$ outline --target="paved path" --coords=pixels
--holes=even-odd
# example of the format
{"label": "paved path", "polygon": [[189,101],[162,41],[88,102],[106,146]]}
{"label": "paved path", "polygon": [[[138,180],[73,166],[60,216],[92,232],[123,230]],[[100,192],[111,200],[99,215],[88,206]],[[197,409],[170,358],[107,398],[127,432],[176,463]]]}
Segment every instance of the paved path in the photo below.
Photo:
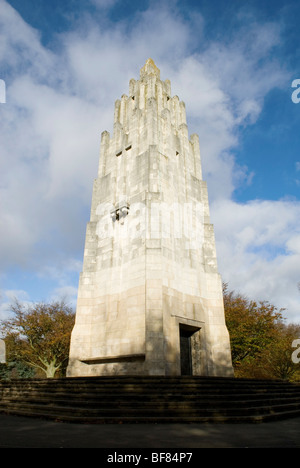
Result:
{"label": "paved path", "polygon": [[0,448],[120,448],[155,448],[160,449],[195,448],[300,448],[300,417],[281,421],[258,424],[147,424],[90,425],[62,423],[0,414]]}

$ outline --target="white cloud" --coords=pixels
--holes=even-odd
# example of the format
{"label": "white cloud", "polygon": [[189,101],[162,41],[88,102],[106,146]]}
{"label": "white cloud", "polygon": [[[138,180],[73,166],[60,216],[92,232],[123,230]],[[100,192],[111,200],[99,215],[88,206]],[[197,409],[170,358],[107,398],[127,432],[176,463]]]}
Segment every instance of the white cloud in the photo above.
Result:
{"label": "white cloud", "polygon": [[70,286],[64,286],[56,288],[54,290],[49,298],[49,302],[54,302],[58,301],[59,302],[63,301],[64,302],[75,310],[77,301],[77,294],[78,290],[77,287],[72,286],[68,285]]}
{"label": "white cloud", "polygon": [[261,300],[267,300],[278,307],[287,309],[283,315],[291,321],[300,322],[300,296],[297,287],[300,276],[299,270],[300,258],[300,203],[288,201],[262,201],[258,200],[242,204],[227,200],[223,201],[219,200],[213,207],[213,218],[217,242],[218,264],[224,281],[229,282],[229,287],[247,295],[252,299]]}
{"label": "white cloud", "polygon": [[2,320],[6,319],[10,316],[11,310],[11,306],[14,302],[16,300],[21,303],[25,305],[27,304],[31,304],[31,302],[28,294],[27,291],[21,290],[7,290],[5,291],[1,291],[1,295],[0,296],[1,300],[0,307],[0,320]]}
{"label": "white cloud", "polygon": [[0,1],[0,28],[1,32],[0,41],[0,61],[2,65],[1,69],[9,69],[13,75],[22,74],[28,67],[33,72],[33,76],[39,76],[46,79],[48,72],[53,66],[53,62],[55,58],[51,52],[43,47],[40,40],[40,33],[25,22],[16,10],[4,0]]}
{"label": "white cloud", "polygon": [[[114,101],[128,91],[129,78],[138,78],[140,69],[148,57],[152,57],[160,68],[162,79],[171,78],[173,94],[177,94],[186,104],[190,132],[199,134],[205,178],[208,182],[211,211],[215,225],[220,269],[229,285],[249,294],[278,300],[280,306],[289,306],[291,316],[295,317],[298,291],[294,292],[299,262],[299,204],[286,202],[254,201],[244,205],[231,201],[234,190],[242,183],[250,183],[253,172],[237,164],[232,151],[239,146],[239,127],[254,123],[260,114],[266,94],[275,87],[282,86],[287,75],[283,65],[274,59],[271,51],[280,44],[281,30],[276,23],[258,24],[253,18],[228,41],[204,42],[204,18],[199,14],[195,15],[192,26],[166,3],[136,14],[130,26],[125,20],[114,25],[106,18],[98,23],[87,15],[83,17],[80,28],[60,35],[60,47],[52,51],[42,46],[39,33],[27,24],[11,6],[4,1],[0,2],[0,63],[9,69],[6,102],[0,109],[1,219],[2,237],[0,255],[2,268],[14,265],[29,266],[41,275],[51,271],[58,284],[53,293],[74,292],[66,264],[71,258],[75,263],[82,254],[86,223],[88,219],[93,179],[97,172],[101,131],[112,129]],[[92,0],[100,9],[112,6],[115,1]],[[194,52],[197,43],[202,45],[199,52]],[[57,270],[62,270],[62,277],[56,276]]]}

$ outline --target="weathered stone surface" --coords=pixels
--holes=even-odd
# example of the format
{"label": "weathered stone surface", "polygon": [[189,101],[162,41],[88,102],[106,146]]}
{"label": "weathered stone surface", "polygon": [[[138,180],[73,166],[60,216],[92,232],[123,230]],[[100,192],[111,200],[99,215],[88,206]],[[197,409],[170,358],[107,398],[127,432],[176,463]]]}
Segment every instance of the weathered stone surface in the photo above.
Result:
{"label": "weathered stone surface", "polygon": [[129,86],[129,95],[123,95],[115,104],[113,135],[102,132],[98,178],[94,181],[90,221],[87,225],[83,269],[80,277],[75,325],[72,333],[68,372],[68,376],[86,376],[112,374],[181,375],[180,335],[184,333],[193,345],[190,355],[191,372],[196,375],[232,375],[232,369],[229,337],[225,323],[221,281],[218,271],[213,227],[210,223],[206,183],[202,179],[199,143],[197,135],[188,136],[184,103],[176,96],[172,97],[170,81],[160,81],[160,71],[150,58],[141,70],[139,81],[132,79]]}
{"label": "weathered stone surface", "polygon": [[1,339],[0,340],[0,364],[6,363],[6,350],[5,341]]}

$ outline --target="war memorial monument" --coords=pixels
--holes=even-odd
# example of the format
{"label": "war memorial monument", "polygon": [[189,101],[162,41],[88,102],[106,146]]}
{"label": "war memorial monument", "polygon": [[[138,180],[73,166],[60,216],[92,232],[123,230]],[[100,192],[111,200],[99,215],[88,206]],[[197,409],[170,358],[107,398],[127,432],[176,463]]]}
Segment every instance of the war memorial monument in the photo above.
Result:
{"label": "war memorial monument", "polygon": [[170,80],[160,80],[160,71],[151,58],[140,71],[140,80],[130,79],[129,93],[115,102],[113,135],[106,131],[102,132],[98,175],[94,182],[90,220],[87,225],[82,274],[80,274],[75,325],[72,332],[67,377],[116,375],[165,376],[196,375],[203,376],[233,376],[229,335],[225,323],[221,278],[218,272],[213,225],[210,221],[207,187],[203,180],[198,136],[194,134],[189,137],[184,103],[176,96],[172,97]]}

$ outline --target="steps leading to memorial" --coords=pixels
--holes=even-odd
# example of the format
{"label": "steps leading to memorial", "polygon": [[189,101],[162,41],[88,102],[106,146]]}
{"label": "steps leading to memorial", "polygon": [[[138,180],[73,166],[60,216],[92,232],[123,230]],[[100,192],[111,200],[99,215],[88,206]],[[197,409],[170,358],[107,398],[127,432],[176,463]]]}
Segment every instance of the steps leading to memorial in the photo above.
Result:
{"label": "steps leading to memorial", "polygon": [[10,414],[50,419],[60,421],[82,423],[178,423],[203,422],[262,422],[300,416],[300,385],[276,381],[205,377],[128,377],[116,376],[112,377],[103,377],[0,381],[0,412]]}

